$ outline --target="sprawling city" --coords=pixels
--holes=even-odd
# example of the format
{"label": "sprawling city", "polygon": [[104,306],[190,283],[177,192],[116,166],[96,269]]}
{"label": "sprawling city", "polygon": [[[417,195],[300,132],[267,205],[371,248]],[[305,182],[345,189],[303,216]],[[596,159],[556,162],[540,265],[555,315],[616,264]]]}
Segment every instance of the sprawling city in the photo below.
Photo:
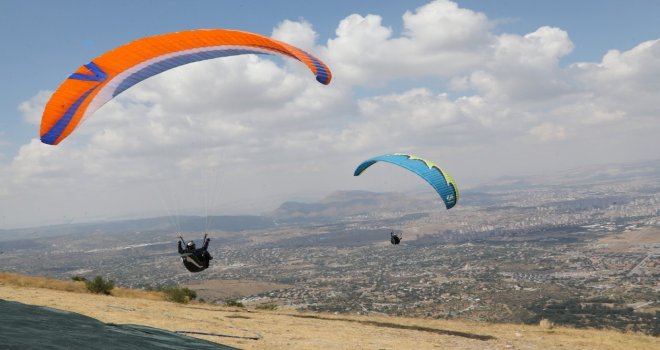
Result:
{"label": "sprawling city", "polygon": [[[442,209],[431,193],[403,193],[337,192],[316,203],[285,202],[269,216],[213,217],[206,231],[211,238],[212,267],[201,273],[191,274],[182,267],[176,248],[177,235],[199,240],[206,229],[193,227],[204,218],[178,217],[179,227],[169,227],[170,217],[111,223],[76,225],[0,232],[0,266],[7,271],[69,279],[76,276],[92,277],[99,275],[112,279],[122,286],[140,288],[180,285],[196,289],[199,299],[208,303],[224,303],[233,299],[245,305],[274,304],[281,308],[349,314],[379,314],[495,322],[536,323],[543,319],[570,326],[608,328],[660,335],[660,186],[656,169],[652,176],[631,176],[588,179],[578,185],[563,183],[548,185],[501,183],[463,191],[459,207],[449,210]],[[396,246],[389,243],[391,231],[403,235],[402,243]]]}

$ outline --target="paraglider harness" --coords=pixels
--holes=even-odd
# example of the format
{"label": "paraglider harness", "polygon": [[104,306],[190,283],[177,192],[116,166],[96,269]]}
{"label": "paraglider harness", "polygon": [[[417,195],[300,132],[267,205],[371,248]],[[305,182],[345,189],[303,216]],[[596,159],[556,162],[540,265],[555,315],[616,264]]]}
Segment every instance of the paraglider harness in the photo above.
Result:
{"label": "paraglider harness", "polygon": [[204,270],[209,267],[209,263],[213,258],[207,250],[210,240],[205,233],[203,240],[203,247],[196,249],[193,241],[188,242],[188,246],[181,236],[179,236],[180,240],[178,243],[178,251],[180,255],[184,266],[191,272],[199,272]]}
{"label": "paraglider harness", "polygon": [[402,238],[402,234],[395,234],[394,231],[391,231],[391,238],[390,240],[392,245],[398,245],[400,242]]}

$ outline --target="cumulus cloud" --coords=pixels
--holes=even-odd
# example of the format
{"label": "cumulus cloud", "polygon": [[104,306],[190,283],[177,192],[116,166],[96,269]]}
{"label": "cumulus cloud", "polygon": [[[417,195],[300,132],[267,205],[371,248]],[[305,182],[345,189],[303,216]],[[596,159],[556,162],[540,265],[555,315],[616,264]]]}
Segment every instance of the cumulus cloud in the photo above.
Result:
{"label": "cumulus cloud", "polygon": [[[460,120],[461,112],[458,106],[448,98],[447,94],[433,94],[430,90],[421,88],[410,90],[400,94],[392,94],[362,99],[359,103],[360,119],[349,126],[354,132],[354,136],[363,140],[362,145],[365,145],[368,138],[370,148],[375,149],[381,147],[384,142],[388,143],[388,148],[399,147],[407,148],[416,143],[425,143],[430,139],[442,137],[443,133],[449,136],[468,121]],[[452,137],[448,136],[446,142]]]}
{"label": "cumulus cloud", "polygon": [[[246,55],[202,62],[177,68],[138,84],[102,107],[80,125],[70,137],[56,147],[43,145],[37,139],[22,147],[11,166],[14,176],[22,182],[31,182],[47,186],[45,181],[62,185],[83,181],[101,186],[131,182],[140,183],[188,175],[197,171],[215,172],[226,171],[234,165],[249,162],[263,164],[272,160],[301,158],[312,151],[306,144],[312,144],[317,140],[318,132],[311,132],[313,125],[329,118],[342,119],[332,114],[347,104],[347,96],[344,92],[332,90],[318,83],[308,70],[290,72],[290,65],[279,65],[269,57]],[[40,93],[21,105],[27,116],[35,110],[44,111],[45,94]]]}
{"label": "cumulus cloud", "polygon": [[[426,76],[439,75],[439,71],[430,66],[406,64],[401,57],[406,57],[408,52],[425,53],[425,58],[441,62],[428,45],[433,32],[422,35],[420,29],[426,23],[453,22],[445,16],[451,13],[465,31],[464,52],[476,56],[464,62],[477,62],[463,67],[450,66],[445,75],[450,78],[445,90],[438,88],[436,93],[426,88],[364,98],[359,101],[359,117],[337,136],[339,140],[354,139],[354,150],[377,149],[386,139],[387,146],[403,149],[421,148],[430,152],[438,148],[458,147],[453,149],[467,153],[481,150],[484,154],[489,150],[513,144],[527,150],[526,155],[516,152],[515,157],[539,158],[535,152],[538,142],[561,142],[568,146],[589,143],[606,147],[604,140],[630,135],[631,153],[635,143],[659,142],[638,140],[634,137],[643,127],[658,130],[658,105],[652,101],[660,90],[656,78],[660,59],[657,40],[645,42],[628,51],[611,50],[600,63],[580,63],[565,67],[560,66],[560,60],[572,53],[574,46],[567,32],[559,28],[544,26],[530,33],[520,35],[507,33],[498,35],[489,32],[491,23],[483,15],[459,8],[447,1],[436,1],[404,15],[404,25],[408,30],[400,37],[381,25],[381,17],[353,15],[342,21],[337,32],[337,38],[329,41],[328,48],[337,48],[350,63],[340,62],[339,69],[360,84],[366,81],[395,81],[404,76],[414,80],[417,68],[422,67]],[[414,45],[389,56],[378,60],[373,53],[402,43]],[[375,46],[367,48],[367,57],[358,56],[355,52],[341,52],[358,46],[357,42]],[[654,157],[652,149],[642,148],[644,157]],[[562,161],[578,163],[577,157],[565,157]],[[452,100],[443,91],[458,93]],[[496,157],[507,157],[506,151]],[[381,68],[389,64],[393,65],[388,69]]]}
{"label": "cumulus cloud", "polygon": [[283,20],[272,32],[271,37],[290,44],[312,53],[316,46],[316,40],[318,36],[314,30],[311,23],[304,20],[299,21]]}
{"label": "cumulus cloud", "polygon": [[564,74],[559,66],[559,60],[572,51],[573,45],[566,32],[557,28],[543,27],[523,36],[510,34],[501,34],[496,40],[490,53],[491,57],[484,66],[470,74],[470,87],[482,95],[498,102],[509,103],[529,102],[534,103],[544,102],[565,93],[570,89],[570,85],[563,79]]}
{"label": "cumulus cloud", "polygon": [[660,39],[657,39],[641,43],[628,51],[610,50],[599,63],[584,62],[575,64],[571,67],[570,72],[575,78],[578,83],[590,88],[589,92],[596,103],[608,109],[621,111],[633,118],[645,117],[652,118],[660,113],[660,106],[655,101],[660,90],[660,83],[656,78],[660,73]]}
{"label": "cumulus cloud", "polygon": [[21,113],[24,121],[30,124],[39,125],[40,123],[44,108],[46,103],[50,98],[53,92],[44,90],[37,93],[37,94],[28,100],[23,102],[19,104],[18,109]]}
{"label": "cumulus cloud", "polygon": [[429,76],[450,76],[470,69],[484,63],[484,56],[480,54],[488,50],[494,37],[489,31],[492,25],[484,14],[461,8],[451,1],[437,0],[421,7],[412,12],[408,11],[403,15],[404,31],[401,35],[396,35],[391,28],[382,26],[382,16],[370,14],[366,15],[352,14],[341,21],[336,31],[336,38],[328,40],[325,55],[335,71],[338,80],[344,80],[356,85],[372,86],[386,83],[396,79]]}
{"label": "cumulus cloud", "polygon": [[[239,200],[273,206],[287,195],[308,195],[357,186],[351,175],[354,165],[367,157],[389,152],[412,152],[448,166],[456,178],[466,179],[475,174],[492,176],[518,171],[545,171],[547,167],[574,166],[587,159],[628,160],[631,153],[639,157],[657,157],[660,107],[656,102],[660,89],[660,40],[646,41],[627,51],[611,50],[598,62],[583,62],[564,67],[559,63],[575,49],[568,33],[560,28],[544,26],[525,34],[494,34],[494,23],[484,15],[447,0],[437,0],[402,14],[403,30],[400,34],[383,24],[383,18],[377,14],[350,14],[338,23],[334,37],[321,44],[311,22],[284,20],[272,31],[272,36],[300,47],[322,58],[333,70],[333,82],[328,86],[319,84],[300,62],[251,55],[223,58],[179,67],[136,85],[101,108],[58,147],[45,146],[34,140],[23,146],[3,170],[4,196],[25,189],[45,198],[50,188],[77,188],[80,202],[87,202],[84,193],[109,199],[97,210],[102,211],[156,183],[169,183],[168,187],[199,193],[208,181],[221,183],[221,203],[237,209]],[[50,93],[43,91],[19,106],[25,120],[36,125]],[[146,196],[120,207],[127,212],[156,207],[156,196]],[[182,194],[181,206],[199,206],[199,200]]]}

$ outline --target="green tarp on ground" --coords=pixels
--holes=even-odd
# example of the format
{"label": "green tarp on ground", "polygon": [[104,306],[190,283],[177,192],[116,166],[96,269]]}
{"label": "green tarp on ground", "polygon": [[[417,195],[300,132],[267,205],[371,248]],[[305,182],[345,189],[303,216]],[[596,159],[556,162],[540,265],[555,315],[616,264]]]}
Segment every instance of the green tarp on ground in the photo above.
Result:
{"label": "green tarp on ground", "polygon": [[237,349],[231,347],[159,329],[144,326],[134,325],[107,324],[83,315],[66,311],[8,301],[0,299],[0,349],[12,350],[45,349],[69,350],[84,349],[111,349],[134,350],[155,349],[179,349],[183,350],[196,349]]}

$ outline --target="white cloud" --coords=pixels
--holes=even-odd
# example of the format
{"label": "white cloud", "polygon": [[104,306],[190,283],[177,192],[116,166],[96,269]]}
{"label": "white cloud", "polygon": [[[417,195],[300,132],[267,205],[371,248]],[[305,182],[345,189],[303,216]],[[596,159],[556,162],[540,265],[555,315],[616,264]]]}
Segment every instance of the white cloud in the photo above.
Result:
{"label": "white cloud", "polygon": [[546,122],[534,127],[530,130],[530,134],[535,137],[542,141],[561,140],[566,138],[566,131],[564,127],[555,125],[551,123]]}
{"label": "white cloud", "polygon": [[471,87],[480,94],[497,102],[512,103],[528,102],[536,104],[545,102],[567,92],[571,87],[564,79],[564,74],[559,66],[559,59],[573,51],[573,45],[569,38],[567,33],[557,28],[543,27],[533,32],[522,36],[510,34],[503,34],[498,36],[491,53],[491,57],[484,66],[474,71],[470,76]]}
{"label": "white cloud", "polygon": [[39,125],[41,121],[41,117],[45,106],[53,92],[43,90],[45,91],[40,91],[34,96],[28,100],[23,102],[19,104],[18,108],[22,115],[24,121],[34,125]]}
{"label": "white cloud", "polygon": [[508,66],[520,68],[530,68],[535,70],[542,69],[554,70],[557,66],[560,58],[570,53],[574,47],[566,32],[560,29],[546,26],[540,28],[533,32],[523,36],[508,34],[503,34],[498,37],[494,56],[497,66]]}
{"label": "white cloud", "polygon": [[399,37],[395,36],[391,28],[382,26],[382,17],[375,15],[350,15],[341,21],[336,31],[336,38],[329,40],[324,55],[328,59],[337,80],[350,82],[351,84],[370,86],[382,84],[403,78],[407,79],[428,76],[450,76],[470,69],[484,63],[484,56],[480,54],[488,50],[494,37],[488,31],[491,26],[485,15],[469,10],[460,8],[454,3],[444,0],[436,0],[411,12],[406,12],[403,17],[405,31]]}
{"label": "white cloud", "polygon": [[657,78],[660,74],[660,39],[641,43],[628,51],[611,50],[605,55],[600,63],[579,63],[572,66],[570,72],[579,83],[590,88],[589,92],[596,103],[610,110],[617,110],[624,111],[630,118],[656,118],[660,111],[660,106],[657,102],[657,97],[660,90],[660,83]]}
{"label": "white cloud", "polygon": [[37,139],[32,139],[29,144],[22,146],[19,150],[13,161],[11,169],[13,182],[19,185],[27,183],[37,182],[48,184],[50,179],[51,174],[56,173],[66,174],[65,169],[59,168],[54,160],[57,156],[62,154],[61,150],[54,147],[50,147],[42,143]]}
{"label": "white cloud", "polygon": [[[319,85],[304,65],[289,59],[280,60],[265,56],[239,56],[207,61],[179,67],[138,84],[98,110],[66,140],[56,147],[42,145],[36,139],[23,146],[3,170],[1,192],[7,197],[20,193],[40,203],[61,203],[53,217],[72,216],[83,206],[86,211],[100,214],[141,212],[159,209],[173,187],[182,198],[176,201],[183,207],[200,206],[199,196],[209,182],[219,183],[220,193],[216,198],[226,211],[240,207],[263,211],[288,196],[301,196],[366,185],[352,178],[353,167],[364,158],[388,152],[411,152],[448,167],[457,180],[515,172],[538,172],[579,164],[586,160],[627,161],[634,157],[657,157],[660,108],[656,101],[660,91],[660,40],[644,42],[627,51],[611,50],[598,62],[585,62],[562,67],[559,62],[575,49],[567,31],[544,26],[524,34],[494,34],[493,23],[485,15],[444,0],[437,0],[403,14],[403,31],[400,35],[383,25],[383,18],[376,14],[351,14],[338,23],[335,37],[320,45],[311,22],[284,20],[271,33],[322,58],[334,72],[330,86]],[[41,92],[19,107],[26,121],[37,125],[49,92]],[[24,207],[2,200],[0,211],[20,214]]]}
{"label": "white cloud", "polygon": [[[310,71],[288,72],[289,65],[279,66],[267,56],[248,56],[207,61],[177,68],[138,84],[102,107],[89,118],[68,138],[56,147],[43,145],[36,139],[21,149],[12,164],[13,174],[23,182],[39,182],[42,178],[63,184],[79,181],[101,185],[122,183],[127,181],[142,182],[190,173],[200,169],[217,171],[245,161],[260,163],[291,159],[310,153],[310,147],[305,145],[316,141],[319,133],[310,131],[314,125],[333,117],[332,113],[347,103],[345,93],[333,90],[316,82]],[[23,104],[26,111],[44,110],[37,102],[43,101],[40,95]]]}
{"label": "white cloud", "polygon": [[466,122],[460,120],[461,112],[457,105],[450,100],[446,94],[433,95],[428,89],[414,89],[400,94],[393,94],[368,98],[359,101],[360,118],[350,125],[348,129],[353,130],[353,136],[362,140],[362,147],[369,140],[369,148],[374,149],[383,148],[383,143],[390,152],[396,152],[398,148],[408,148],[415,144],[438,144],[432,140],[447,136],[444,142],[450,141],[453,137],[448,135],[461,131],[455,128]]}
{"label": "white cloud", "polygon": [[317,33],[313,29],[312,24],[303,20],[299,22],[284,20],[272,31],[271,37],[282,41],[309,52],[313,52],[316,48]]}
{"label": "white cloud", "polygon": [[463,50],[467,47],[474,47],[479,49],[491,43],[492,37],[489,31],[493,26],[484,14],[463,8],[459,8],[456,3],[444,0],[436,0],[418,8],[414,12],[408,11],[403,15],[404,27],[404,35],[420,46],[430,50],[426,52],[432,52],[438,49],[445,50]]}

